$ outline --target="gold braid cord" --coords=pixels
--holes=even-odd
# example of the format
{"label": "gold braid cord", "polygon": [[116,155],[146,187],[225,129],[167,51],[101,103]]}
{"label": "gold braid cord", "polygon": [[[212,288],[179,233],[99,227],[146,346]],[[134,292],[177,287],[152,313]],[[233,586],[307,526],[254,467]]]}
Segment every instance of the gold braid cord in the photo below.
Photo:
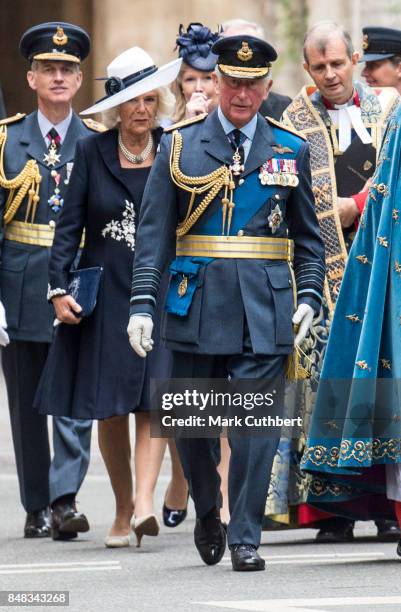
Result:
{"label": "gold braid cord", "polygon": [[[178,226],[176,232],[177,237],[181,237],[188,233],[189,231],[205,211],[221,189],[225,189],[224,196],[221,201],[222,205],[222,236],[224,233],[227,221],[227,236],[229,234],[232,216],[234,207],[233,196],[235,185],[230,167],[222,166],[207,175],[194,177],[185,175],[181,170],[179,166],[180,158],[183,146],[183,140],[181,135],[178,131],[174,131],[172,137],[172,144],[170,158],[170,172],[172,180],[179,188],[184,190],[191,194],[187,212],[185,219]],[[206,195],[193,212],[192,210],[196,196],[206,192]]]}
{"label": "gold braid cord", "polygon": [[29,215],[31,215],[31,222],[33,221],[39,200],[39,189],[41,178],[38,165],[35,160],[29,160],[19,174],[12,179],[8,180],[5,175],[4,168],[4,154],[7,137],[7,126],[3,124],[0,128],[0,187],[9,191],[8,197],[6,202],[3,220],[4,224],[8,224],[14,217],[27,193],[28,195],[28,201],[25,221],[28,220]]}

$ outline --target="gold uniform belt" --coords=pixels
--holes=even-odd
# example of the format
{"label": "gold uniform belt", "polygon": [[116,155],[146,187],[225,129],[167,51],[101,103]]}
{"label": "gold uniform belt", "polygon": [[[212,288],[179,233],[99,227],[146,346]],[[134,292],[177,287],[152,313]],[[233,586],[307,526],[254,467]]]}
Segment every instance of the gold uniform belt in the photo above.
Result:
{"label": "gold uniform belt", "polygon": [[[12,221],[4,226],[4,235],[5,239],[25,244],[28,244],[45,247],[51,247],[53,243],[56,225],[54,221],[50,221],[49,224],[41,224],[16,221]],[[84,244],[84,233],[81,239],[80,248],[83,248]]]}
{"label": "gold uniform belt", "polygon": [[176,256],[212,257],[213,258],[233,258],[256,259],[279,260],[293,261],[294,245],[293,241],[285,238],[262,237],[246,236],[208,236],[187,234],[177,239],[176,248]]}

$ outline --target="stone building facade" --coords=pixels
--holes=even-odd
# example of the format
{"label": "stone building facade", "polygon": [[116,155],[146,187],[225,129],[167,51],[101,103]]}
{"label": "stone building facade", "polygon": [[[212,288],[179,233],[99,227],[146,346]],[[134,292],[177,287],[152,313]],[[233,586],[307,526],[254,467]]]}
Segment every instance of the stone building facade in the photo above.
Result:
{"label": "stone building facade", "polygon": [[301,51],[303,34],[308,26],[322,19],[333,19],[345,25],[352,35],[356,48],[360,47],[362,25],[401,25],[401,0],[335,0],[241,0],[178,0],[41,0],[0,0],[0,78],[8,114],[31,111],[35,99],[27,87],[25,75],[28,65],[18,54],[18,45],[21,34],[30,26],[45,21],[61,20],[74,22],[86,28],[92,37],[93,43],[91,56],[83,63],[85,82],[76,100],[76,109],[81,110],[103,95],[102,84],[93,79],[97,76],[104,76],[106,66],[117,53],[133,45],[142,46],[151,53],[157,63],[164,63],[174,58],[175,37],[180,23],[186,25],[191,21],[200,21],[215,29],[225,20],[232,18],[243,18],[260,23],[265,28],[266,36],[276,47],[279,53],[279,59],[274,68],[273,74],[276,90],[292,96],[305,81]]}

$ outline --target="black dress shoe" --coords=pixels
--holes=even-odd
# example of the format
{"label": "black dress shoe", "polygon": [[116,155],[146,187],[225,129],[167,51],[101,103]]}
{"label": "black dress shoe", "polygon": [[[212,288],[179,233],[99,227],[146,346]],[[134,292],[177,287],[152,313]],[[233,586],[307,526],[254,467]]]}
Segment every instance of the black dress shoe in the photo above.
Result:
{"label": "black dress shoe", "polygon": [[69,540],[77,537],[78,532],[87,532],[89,529],[89,524],[85,515],[76,509],[75,502],[59,503],[56,501],[52,506],[52,516],[51,533],[53,540]]}
{"label": "black dress shoe", "polygon": [[265,561],[260,556],[257,551],[256,546],[247,544],[236,544],[231,546],[230,545],[232,565],[234,571],[259,571],[265,569]]}
{"label": "black dress shoe", "polygon": [[397,549],[396,548],[397,555],[401,557],[401,538],[398,542]]}
{"label": "black dress shoe", "polygon": [[324,528],[320,529],[316,535],[316,542],[323,543],[336,543],[349,542],[354,539],[353,530],[353,525],[345,525],[347,526],[336,528]]}
{"label": "black dress shoe", "polygon": [[375,522],[377,529],[377,538],[379,541],[390,542],[397,542],[401,535],[401,533],[397,522],[389,520],[380,520]]}
{"label": "black dress shoe", "polygon": [[195,523],[194,538],[196,547],[203,561],[208,565],[213,565],[218,563],[222,558],[224,554],[226,545],[226,532],[223,527],[220,518],[220,513],[218,509],[214,508],[207,516],[201,519],[197,518]]}
{"label": "black dress shoe", "polygon": [[27,513],[26,518],[24,529],[24,538],[35,538],[50,537],[51,533],[50,511],[49,508],[46,508],[41,510],[33,512]]}
{"label": "black dress shoe", "polygon": [[166,504],[163,504],[162,513],[164,526],[172,528],[176,527],[184,521],[187,516],[187,508],[181,510],[171,509],[166,506]]}

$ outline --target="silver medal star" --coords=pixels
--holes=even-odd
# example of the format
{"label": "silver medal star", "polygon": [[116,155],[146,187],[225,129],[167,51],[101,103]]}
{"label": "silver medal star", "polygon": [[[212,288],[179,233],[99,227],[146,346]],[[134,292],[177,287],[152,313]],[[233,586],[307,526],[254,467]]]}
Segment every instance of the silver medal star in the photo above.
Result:
{"label": "silver medal star", "polygon": [[268,217],[269,227],[271,228],[272,234],[274,234],[280,226],[283,220],[283,215],[279,205],[277,204]]}
{"label": "silver medal star", "polygon": [[58,163],[60,162],[60,155],[57,154],[57,150],[55,146],[51,145],[48,150],[48,153],[44,155],[43,161],[45,162],[48,167],[53,167]]}

